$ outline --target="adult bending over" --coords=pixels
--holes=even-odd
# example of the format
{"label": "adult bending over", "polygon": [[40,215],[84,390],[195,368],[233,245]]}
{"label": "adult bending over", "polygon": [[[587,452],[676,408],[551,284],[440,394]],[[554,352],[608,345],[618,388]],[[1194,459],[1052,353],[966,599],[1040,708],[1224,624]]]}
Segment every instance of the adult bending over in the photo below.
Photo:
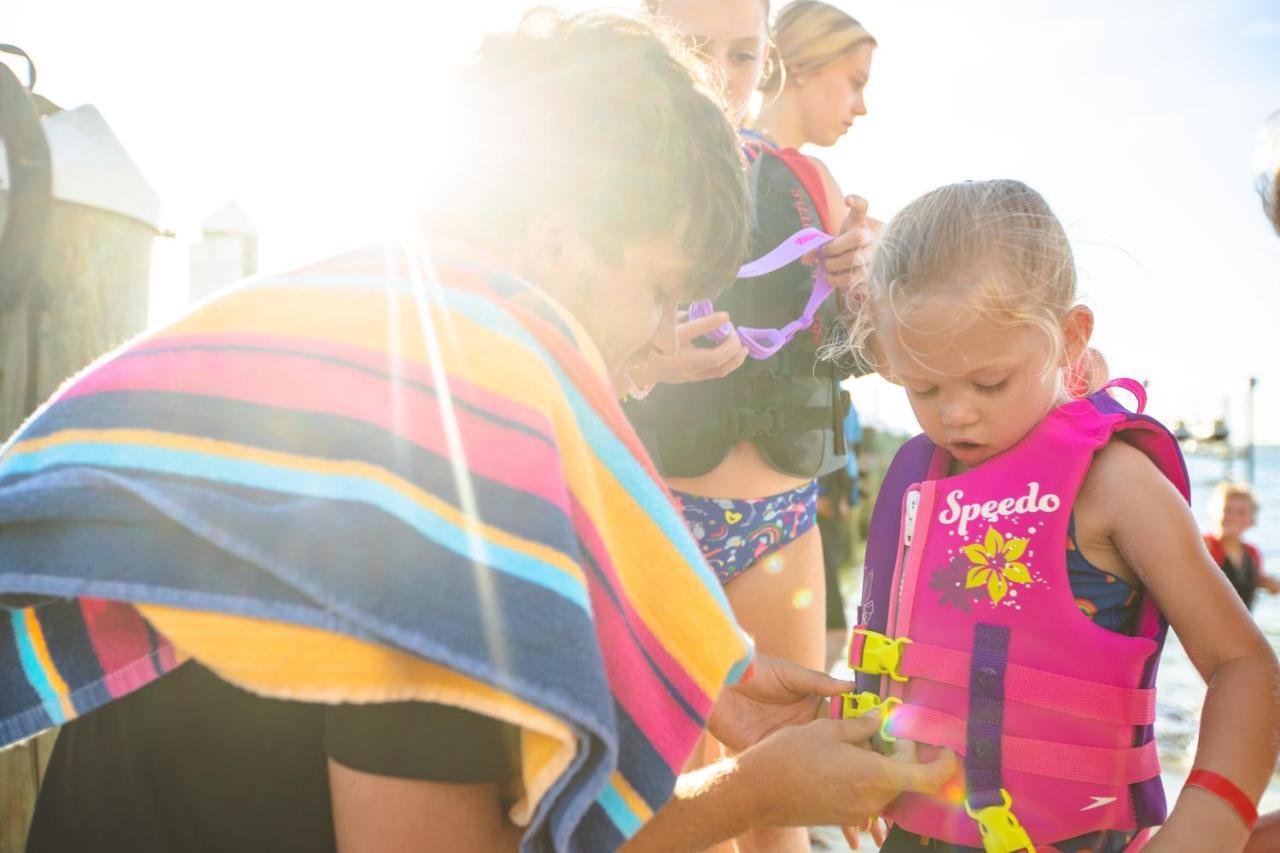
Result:
{"label": "adult bending over", "polygon": [[[746,252],[745,192],[734,132],[692,72],[645,26],[617,17],[558,18],[543,13],[517,33],[490,39],[460,76],[453,145],[423,239],[347,253],[287,275],[251,280],[102,360],[64,389],[0,451],[0,598],[11,628],[0,641],[0,744],[65,722],[38,805],[29,850],[417,850],[613,850],[633,836],[635,849],[696,849],[760,823],[847,822],[874,812],[901,787],[929,788],[954,765],[896,765],[859,747],[874,724],[808,720],[840,683],[761,657],[754,678],[733,689],[752,652],[620,411],[610,382],[640,349],[674,347],[674,305],[716,291]],[[742,754],[677,784],[680,767],[706,724]]]}

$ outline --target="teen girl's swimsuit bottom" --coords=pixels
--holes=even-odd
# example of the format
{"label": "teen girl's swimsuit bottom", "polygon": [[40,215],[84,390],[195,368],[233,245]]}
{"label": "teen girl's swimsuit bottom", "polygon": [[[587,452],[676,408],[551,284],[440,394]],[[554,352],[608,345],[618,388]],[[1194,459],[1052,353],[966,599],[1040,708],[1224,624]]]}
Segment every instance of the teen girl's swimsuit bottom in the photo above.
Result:
{"label": "teen girl's swimsuit bottom", "polygon": [[675,491],[686,523],[695,537],[704,556],[722,584],[726,584],[750,566],[767,558],[769,554],[807,533],[815,525],[818,488],[816,480],[795,489],[769,497],[754,499],[709,498]]}

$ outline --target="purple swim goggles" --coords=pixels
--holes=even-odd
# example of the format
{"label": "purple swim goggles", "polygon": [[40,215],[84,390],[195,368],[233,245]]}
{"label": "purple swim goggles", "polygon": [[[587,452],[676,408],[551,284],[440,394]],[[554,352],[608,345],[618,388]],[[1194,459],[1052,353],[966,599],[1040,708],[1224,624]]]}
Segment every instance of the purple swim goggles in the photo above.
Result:
{"label": "purple swim goggles", "polygon": [[[798,318],[779,329],[737,327],[728,322],[705,335],[717,343],[722,342],[735,332],[746,347],[751,358],[761,360],[771,357],[792,340],[797,333],[811,325],[818,310],[833,290],[820,263],[815,273],[812,290],[804,310]],[[783,268],[835,238],[816,228],[806,228],[797,232],[764,256],[741,267],[738,272],[739,279],[759,277]],[[692,320],[708,316],[715,312],[711,300],[701,300],[690,304],[687,317]]]}

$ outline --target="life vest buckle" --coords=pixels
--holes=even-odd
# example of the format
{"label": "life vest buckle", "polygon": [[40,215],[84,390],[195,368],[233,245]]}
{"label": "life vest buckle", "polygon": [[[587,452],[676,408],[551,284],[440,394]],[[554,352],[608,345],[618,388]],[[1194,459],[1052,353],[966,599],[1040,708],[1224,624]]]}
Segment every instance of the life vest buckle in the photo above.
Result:
{"label": "life vest buckle", "polygon": [[846,693],[842,695],[843,704],[842,717],[844,719],[860,717],[879,707],[880,698],[877,693],[867,692],[859,693]]}
{"label": "life vest buckle", "polygon": [[893,681],[904,682],[908,681],[908,677],[900,674],[899,669],[904,645],[912,642],[909,638],[901,637],[892,639],[883,634],[866,629],[854,629],[852,643],[862,649],[859,661],[850,661],[851,668],[858,672],[877,675],[888,675]]}
{"label": "life vest buckle", "polygon": [[978,822],[985,853],[1014,853],[1025,850],[1035,853],[1035,848],[1027,833],[1011,810],[1012,798],[1007,789],[1002,788],[1000,792],[1003,802],[999,805],[990,806],[975,810],[965,801],[965,812]]}
{"label": "life vest buckle", "polygon": [[882,716],[879,734],[881,740],[887,743],[893,742],[896,738],[888,733],[888,725],[893,708],[901,703],[901,699],[894,697],[889,697],[882,700],[878,694],[871,692],[847,693],[842,695],[842,719],[855,718],[863,716],[874,710],[879,710]]}

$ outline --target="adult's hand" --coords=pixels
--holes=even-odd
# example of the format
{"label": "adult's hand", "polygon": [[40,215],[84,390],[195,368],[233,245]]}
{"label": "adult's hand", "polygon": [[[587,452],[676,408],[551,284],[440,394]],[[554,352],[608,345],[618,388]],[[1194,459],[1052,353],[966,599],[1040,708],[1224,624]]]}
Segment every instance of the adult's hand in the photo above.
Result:
{"label": "adult's hand", "polygon": [[829,282],[838,289],[856,288],[864,282],[869,254],[883,226],[880,222],[867,216],[867,200],[855,195],[844,196],[846,215],[835,238],[826,244],[821,251],[821,260]]}
{"label": "adult's hand", "polygon": [[768,826],[859,825],[876,815],[902,791],[935,792],[957,773],[960,765],[949,749],[926,765],[904,757],[887,758],[868,749],[868,740],[879,728],[878,714],[857,719],[841,720],[815,720],[802,725],[784,727],[737,756],[680,776],[674,795],[624,848],[627,853],[647,853],[702,850],[754,828]]}
{"label": "adult's hand", "polygon": [[779,729],[812,721],[825,699],[852,690],[854,685],[782,659],[762,655],[755,658],[753,677],[722,691],[712,709],[708,722],[708,729],[714,737],[734,751],[741,752]]}
{"label": "adult's hand", "polygon": [[878,730],[881,718],[875,713],[855,719],[813,721],[805,725],[781,729],[737,758],[744,776],[762,780],[759,795],[759,826],[824,825],[856,826],[880,814],[903,791],[935,793],[959,772],[959,763],[953,751],[945,750],[931,762],[921,763],[913,756],[886,757],[869,749],[869,740]]}
{"label": "adult's hand", "polygon": [[726,375],[741,367],[749,352],[737,335],[731,335],[715,347],[697,347],[693,343],[696,339],[731,321],[726,312],[716,312],[702,318],[681,322],[677,327],[678,347],[675,355],[667,356],[656,353],[652,354],[642,363],[629,370],[634,385],[644,387],[659,383],[676,384],[718,378]]}

